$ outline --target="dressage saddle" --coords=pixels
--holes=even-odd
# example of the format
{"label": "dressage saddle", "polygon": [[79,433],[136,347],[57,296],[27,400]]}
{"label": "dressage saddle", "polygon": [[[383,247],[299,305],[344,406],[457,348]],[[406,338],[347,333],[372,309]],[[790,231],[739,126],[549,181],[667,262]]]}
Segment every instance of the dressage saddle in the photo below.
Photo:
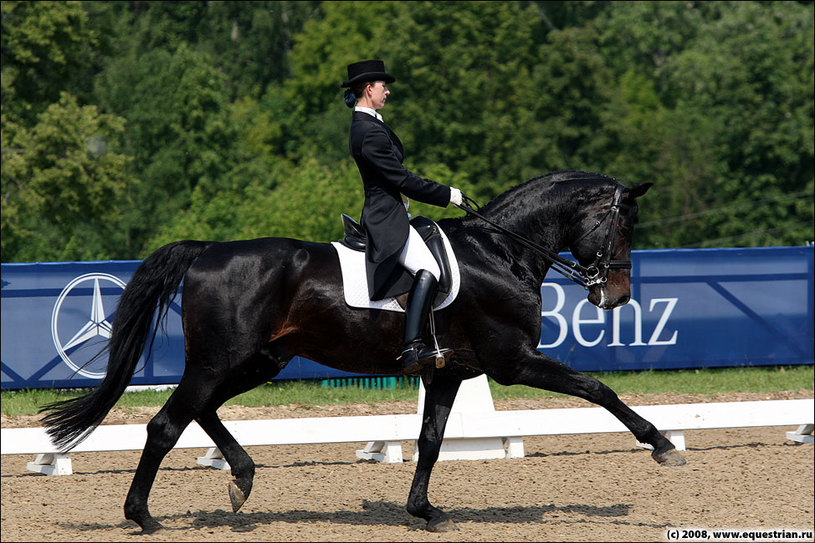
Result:
{"label": "dressage saddle", "polygon": [[[409,222],[422,237],[438,264],[441,272],[436,298],[437,303],[445,299],[451,290],[452,284],[450,265],[438,225],[434,221],[422,216],[417,216]],[[356,251],[364,252],[367,244],[367,235],[363,227],[348,215],[343,213],[342,218],[344,230],[344,238],[339,242],[349,248]]]}

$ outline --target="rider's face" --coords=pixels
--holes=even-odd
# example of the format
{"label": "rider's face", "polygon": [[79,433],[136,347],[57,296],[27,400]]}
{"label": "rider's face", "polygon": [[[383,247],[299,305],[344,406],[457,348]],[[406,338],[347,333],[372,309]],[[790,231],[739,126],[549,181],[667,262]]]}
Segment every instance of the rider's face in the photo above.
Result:
{"label": "rider's face", "polygon": [[377,81],[369,85],[370,93],[371,91],[370,98],[372,104],[372,108],[376,110],[383,108],[390,93],[390,91],[387,87],[386,83],[382,81]]}

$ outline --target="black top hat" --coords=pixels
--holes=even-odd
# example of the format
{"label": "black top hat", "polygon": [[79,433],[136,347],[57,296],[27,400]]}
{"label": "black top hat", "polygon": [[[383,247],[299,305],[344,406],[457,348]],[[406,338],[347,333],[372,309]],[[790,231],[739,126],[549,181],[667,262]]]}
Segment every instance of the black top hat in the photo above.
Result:
{"label": "black top hat", "polygon": [[371,81],[384,81],[387,83],[391,83],[395,81],[395,77],[385,72],[384,62],[381,60],[365,60],[348,65],[348,80],[342,83],[340,87],[349,87],[355,83]]}

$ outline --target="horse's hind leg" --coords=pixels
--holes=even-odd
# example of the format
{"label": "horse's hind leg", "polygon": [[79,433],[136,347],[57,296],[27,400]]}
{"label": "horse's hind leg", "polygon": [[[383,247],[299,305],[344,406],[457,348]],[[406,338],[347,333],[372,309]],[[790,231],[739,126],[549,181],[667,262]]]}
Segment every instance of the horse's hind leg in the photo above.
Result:
{"label": "horse's hind leg", "polygon": [[218,417],[217,409],[228,399],[269,381],[285,367],[291,357],[280,348],[275,349],[270,346],[266,347],[248,358],[244,364],[230,373],[228,378],[212,388],[212,399],[205,409],[201,411],[195,419],[215,444],[228,463],[234,478],[227,487],[233,512],[237,512],[249,497],[255,477],[255,463],[246,451],[224,425]]}
{"label": "horse's hind leg", "polygon": [[203,430],[208,434],[229,464],[234,478],[227,486],[233,512],[237,512],[251,493],[255,471],[255,464],[249,455],[226,428],[217,415],[217,408],[230,398],[254,388],[272,379],[288,362],[291,357],[283,349],[267,346],[250,357],[245,363],[216,386],[212,386],[212,399],[206,408],[195,418]]}
{"label": "horse's hind leg", "polygon": [[228,491],[233,510],[233,512],[237,512],[249,496],[252,488],[255,471],[255,464],[248,454],[225,427],[214,410],[209,410],[195,419],[211,438],[229,464],[234,478],[228,485]]}
{"label": "horse's hind leg", "polygon": [[652,457],[659,463],[665,465],[685,465],[685,459],[675,448],[673,444],[648,421],[643,418],[622,402],[614,391],[595,378],[578,372],[550,358],[535,351],[529,362],[522,365],[515,375],[509,378],[505,376],[494,376],[495,379],[503,384],[522,384],[579,397],[605,408],[624,424],[640,442],[653,445]]}
{"label": "horse's hind leg", "polygon": [[190,389],[183,378],[181,382],[162,409],[147,425],[147,441],[125,502],[124,511],[126,518],[134,521],[141,527],[144,534],[152,533],[162,528],[161,524],[150,515],[148,507],[148,497],[162,460],[173,447],[183,431],[193,418],[196,411],[195,407],[198,401],[196,391]]}
{"label": "horse's hind leg", "polygon": [[418,444],[419,455],[417,465],[408,500],[407,509],[410,514],[427,520],[426,530],[436,532],[448,531],[458,529],[452,520],[441,510],[430,504],[427,493],[431,473],[439,455],[446,423],[461,382],[459,379],[435,375],[431,383],[425,380],[426,392],[422,424]]}

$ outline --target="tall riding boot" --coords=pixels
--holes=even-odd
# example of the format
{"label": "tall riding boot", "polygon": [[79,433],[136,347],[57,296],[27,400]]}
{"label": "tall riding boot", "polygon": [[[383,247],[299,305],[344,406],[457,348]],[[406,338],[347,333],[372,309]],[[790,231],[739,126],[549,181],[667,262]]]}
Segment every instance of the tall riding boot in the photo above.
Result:
{"label": "tall riding boot", "polygon": [[[424,366],[434,361],[437,356],[437,351],[426,347],[421,339],[436,292],[438,283],[433,274],[426,270],[420,270],[415,276],[411,290],[409,294],[406,308],[404,341],[403,350],[398,359],[402,364],[404,374],[409,374],[417,372]],[[441,349],[441,355],[446,356],[452,352],[448,349]]]}

